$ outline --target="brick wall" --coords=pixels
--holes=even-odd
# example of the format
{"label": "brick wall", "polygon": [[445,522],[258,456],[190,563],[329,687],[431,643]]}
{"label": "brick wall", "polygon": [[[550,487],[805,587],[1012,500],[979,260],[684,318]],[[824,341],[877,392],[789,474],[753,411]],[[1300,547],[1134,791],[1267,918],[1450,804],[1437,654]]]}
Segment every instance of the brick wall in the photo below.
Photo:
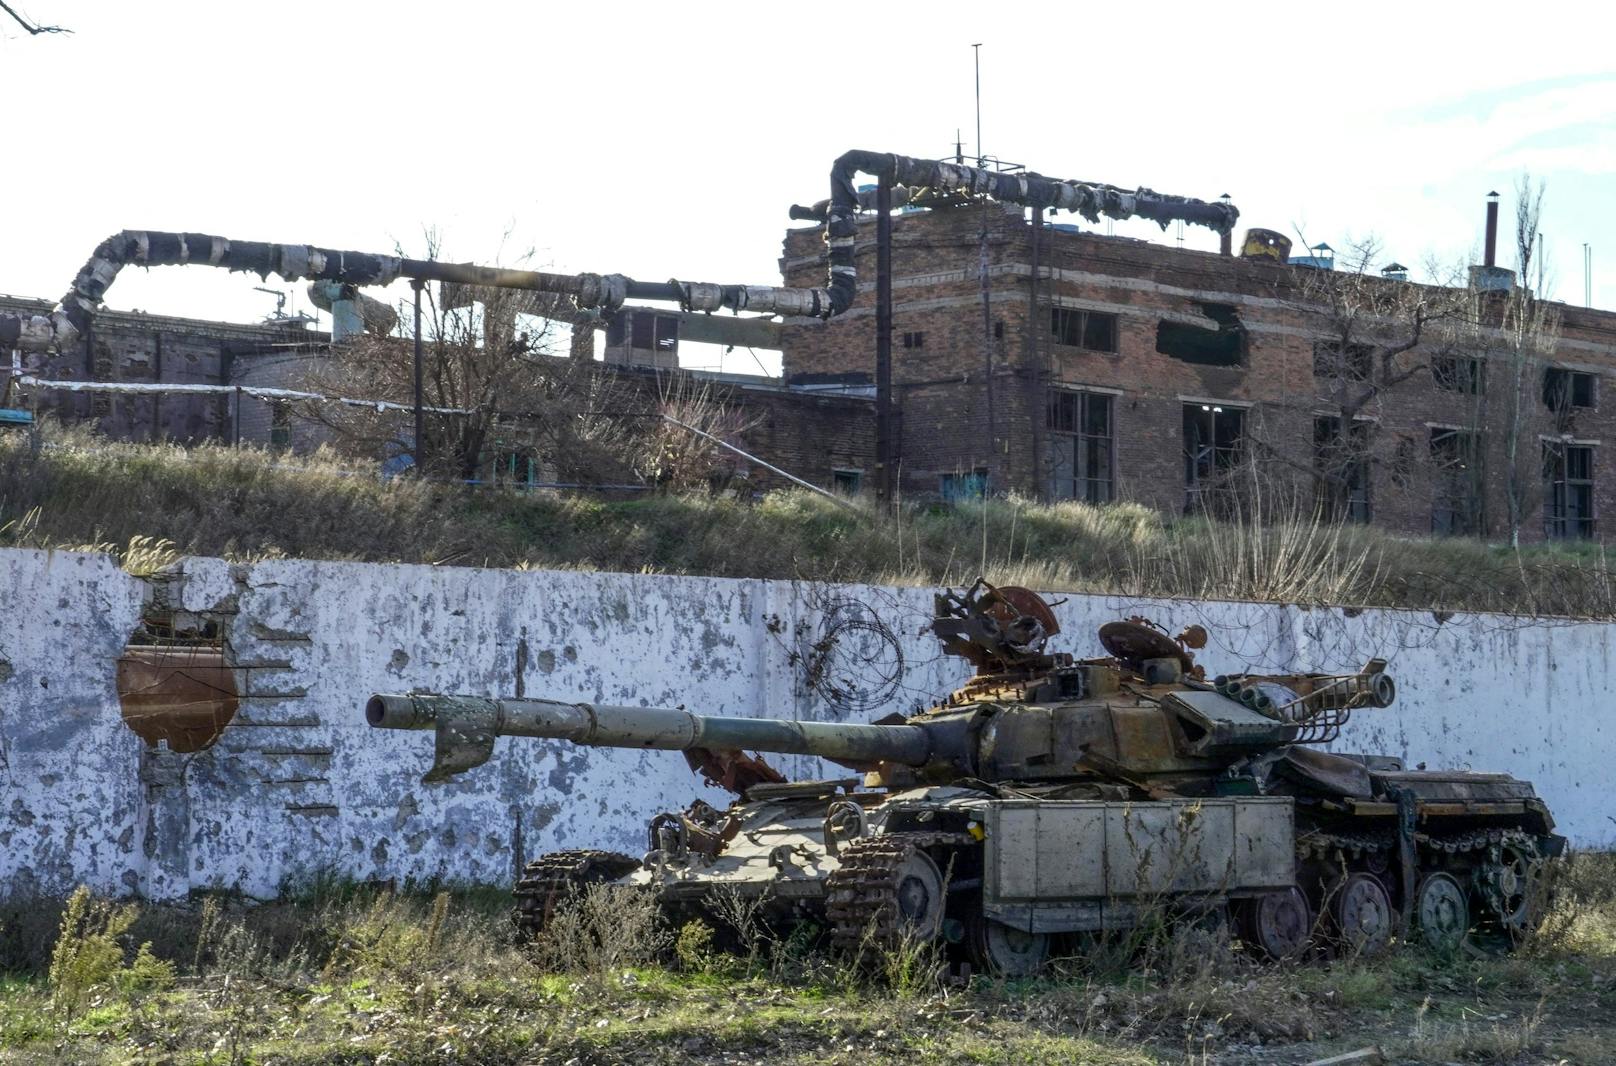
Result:
{"label": "brick wall", "polygon": [[[1315,376],[1313,345],[1329,326],[1298,268],[1123,238],[1043,229],[1038,237],[1018,212],[974,205],[898,215],[893,226],[893,379],[903,491],[936,491],[942,474],[992,464],[996,486],[1028,494],[1046,493],[1051,458],[1043,406],[1049,387],[1093,388],[1113,395],[1117,496],[1177,512],[1185,500],[1184,408],[1187,403],[1243,407],[1263,479],[1310,486],[1315,417],[1339,411],[1336,379]],[[1426,373],[1384,391],[1361,414],[1372,420],[1369,486],[1374,521],[1399,531],[1429,532],[1437,477],[1430,458],[1430,425],[1485,425],[1483,473],[1486,527],[1495,534],[1505,521],[1508,459],[1500,420],[1509,368],[1493,364],[1486,412],[1477,412],[1478,398],[1438,388]],[[1594,444],[1595,514],[1616,519],[1616,313],[1561,307],[1561,336],[1553,363],[1598,376],[1598,406],[1574,410],[1568,424],[1558,424],[1540,400],[1540,367],[1530,367],[1523,382],[1519,462],[1529,499],[1522,532],[1529,539],[1541,537],[1540,434],[1566,434]],[[849,313],[829,322],[793,320],[785,331],[784,375],[874,374],[874,221],[865,222],[857,240],[859,294]],[[1158,350],[1161,330],[1218,329],[1211,310],[1244,330],[1244,357],[1234,366],[1207,365]],[[1116,316],[1115,353],[1055,343],[1049,328],[1053,306]],[[788,285],[822,284],[825,266],[821,232],[811,227],[787,232],[780,267]],[[981,264],[983,222],[987,222],[988,322],[984,325]],[[904,347],[905,334],[924,334],[920,347]],[[988,349],[993,353],[990,441]]]}
{"label": "brick wall", "polygon": [[[85,336],[65,352],[28,356],[28,368],[40,377],[56,380],[218,385],[235,384],[238,367],[261,353],[278,354],[290,340],[318,344],[328,339],[325,334],[266,325],[236,324],[108,310],[97,315]],[[188,442],[231,439],[237,422],[231,397],[115,395],[57,391],[40,395],[40,411],[70,422],[88,422],[113,439]],[[0,310],[36,314],[49,313],[50,301],[0,296]],[[262,372],[250,383],[286,387]]]}

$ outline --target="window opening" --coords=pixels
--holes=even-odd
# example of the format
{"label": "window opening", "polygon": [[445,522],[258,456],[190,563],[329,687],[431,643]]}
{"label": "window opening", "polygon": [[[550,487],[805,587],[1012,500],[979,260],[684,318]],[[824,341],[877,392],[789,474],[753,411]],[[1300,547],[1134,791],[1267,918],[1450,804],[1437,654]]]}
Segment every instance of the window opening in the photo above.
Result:
{"label": "window opening", "polygon": [[1441,390],[1473,395],[1485,392],[1484,368],[1481,359],[1467,357],[1439,356],[1432,359],[1430,367],[1434,384]]}
{"label": "window opening", "polygon": [[1481,506],[1478,462],[1479,454],[1479,440],[1476,431],[1431,427],[1429,440],[1430,454],[1435,471],[1435,480],[1432,516],[1432,531],[1439,534],[1464,535],[1476,533]]}
{"label": "window opening", "polygon": [[1048,494],[1054,500],[1082,500],[1096,505],[1114,500],[1114,438],[1113,399],[1112,395],[1071,390],[1050,390],[1046,420],[1051,458]]}
{"label": "window opening", "polygon": [[1370,467],[1368,455],[1370,423],[1354,419],[1344,436],[1340,417],[1321,416],[1314,419],[1314,460],[1317,477],[1315,500],[1323,518],[1361,523],[1370,522]]}
{"label": "window opening", "polygon": [[1593,507],[1593,447],[1545,441],[1543,446],[1545,535],[1551,539],[1587,539],[1593,537],[1595,530]]}
{"label": "window opening", "polygon": [[850,469],[833,469],[832,474],[833,487],[835,491],[850,496],[855,496],[861,491],[863,474],[862,470]]}
{"label": "window opening", "polygon": [[1372,379],[1374,346],[1365,343],[1332,341],[1319,341],[1314,344],[1314,372],[1317,377],[1344,378],[1359,381],[1367,381]]}
{"label": "window opening", "polygon": [[964,501],[985,499],[988,489],[988,470],[980,467],[968,473],[951,473],[940,475],[940,493],[947,502],[956,503]]}
{"label": "window opening", "polygon": [[271,421],[269,435],[269,444],[272,449],[288,449],[291,443],[291,413],[289,404],[274,401],[270,406]]}
{"label": "window opening", "polygon": [[1561,411],[1574,407],[1591,408],[1595,406],[1595,390],[1594,375],[1550,366],[1544,370],[1542,398],[1544,405],[1552,410]]}
{"label": "window opening", "polygon": [[1183,409],[1183,422],[1186,487],[1185,509],[1187,513],[1199,511],[1221,514],[1233,511],[1234,493],[1231,477],[1244,452],[1244,410],[1215,404],[1186,404]]}
{"label": "window opening", "polygon": [[1213,366],[1239,366],[1245,363],[1247,345],[1246,332],[1233,305],[1203,303],[1199,305],[1204,315],[1216,324],[1214,329],[1167,319],[1158,321],[1156,347],[1158,352],[1189,363]]}
{"label": "window opening", "polygon": [[1053,307],[1051,311],[1051,335],[1058,344],[1114,354],[1118,349],[1118,316],[1114,314],[1062,307]]}

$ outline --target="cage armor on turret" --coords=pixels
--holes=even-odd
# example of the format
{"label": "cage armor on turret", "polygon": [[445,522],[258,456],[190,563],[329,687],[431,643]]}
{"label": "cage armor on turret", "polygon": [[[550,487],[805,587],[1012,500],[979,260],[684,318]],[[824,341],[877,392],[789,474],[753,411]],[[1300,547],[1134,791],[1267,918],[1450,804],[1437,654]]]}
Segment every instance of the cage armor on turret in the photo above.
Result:
{"label": "cage armor on turret", "polygon": [[[593,850],[551,854],[530,863],[516,890],[518,929],[532,936],[583,883],[612,882],[654,893],[668,911],[699,914],[715,888],[755,897],[777,921],[814,920],[847,945],[934,938],[979,965],[1010,975],[1035,971],[1059,937],[1129,927],[1153,915],[1228,915],[1248,948],[1273,957],[1293,957],[1313,945],[1374,952],[1401,935],[1452,948],[1475,935],[1510,943],[1537,921],[1539,872],[1565,845],[1532,785],[1501,774],[1408,770],[1394,757],[1326,752],[1354,711],[1391,706],[1397,691],[1384,661],[1375,658],[1353,673],[1227,674],[1208,679],[1195,658],[1208,636],[1198,625],[1173,635],[1140,617],[1106,623],[1098,634],[1106,656],[1078,660],[1047,647],[1061,629],[1051,608],[1034,592],[979,581],[967,591],[939,593],[932,628],[947,650],[976,669],[964,686],[926,712],[862,724],[701,715],[686,710],[414,693],[372,696],[364,712],[375,728],[434,730],[436,756],[424,780],[437,782],[487,762],[500,735],[560,739],[586,746],[682,750],[694,771],[740,795],[725,811],[701,801],[651,820],[643,857]],[[788,782],[757,753],[818,756],[862,774],[862,779]]]}

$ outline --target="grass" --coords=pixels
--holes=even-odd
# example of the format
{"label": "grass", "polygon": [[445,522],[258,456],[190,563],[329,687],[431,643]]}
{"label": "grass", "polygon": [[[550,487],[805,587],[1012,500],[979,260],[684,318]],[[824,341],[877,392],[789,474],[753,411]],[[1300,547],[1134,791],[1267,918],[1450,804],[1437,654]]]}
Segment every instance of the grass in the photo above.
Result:
{"label": "grass", "polygon": [[385,482],[325,454],[299,459],[213,445],[188,448],[106,442],[79,430],[46,425],[37,455],[22,434],[0,434],[0,544],[110,551],[136,573],[157,570],[183,553],[246,560],[283,557],[930,585],[967,583],[977,575],[1048,590],[1410,608],[1441,611],[1479,610],[1616,619],[1616,578],[1600,544],[1553,545],[1514,550],[1467,539],[1402,538],[1374,529],[1326,524],[1289,512],[1230,523],[1168,517],[1138,505],[1038,504],[1013,498],[957,505],[907,503],[890,516],[862,500],[850,509],[805,491],[774,492],[755,502],[702,494],[626,498],[481,490],[401,479]]}
{"label": "grass", "polygon": [[[512,943],[501,897],[483,890],[393,894],[333,883],[263,906],[211,896],[181,907],[142,907],[118,936],[123,958],[104,965],[69,1011],[53,994],[50,959],[82,955],[75,938],[101,944],[107,927],[81,921],[95,901],[15,904],[0,913],[0,1060],[22,1063],[683,1063],[1087,1063],[1104,1066],[1261,1062],[1297,1063],[1375,1044],[1395,1062],[1608,1063],[1616,1058],[1616,855],[1575,857],[1543,935],[1518,956],[1438,958],[1404,947],[1375,960],[1263,967],[1198,929],[1193,944],[1129,960],[1104,953],[1063,958],[1038,980],[888,981],[875,969],[856,970],[788,938],[745,956],[719,959],[699,932],[654,929],[640,899],[595,892],[553,943],[530,951]],[[145,940],[175,975],[168,981],[119,980]]]}

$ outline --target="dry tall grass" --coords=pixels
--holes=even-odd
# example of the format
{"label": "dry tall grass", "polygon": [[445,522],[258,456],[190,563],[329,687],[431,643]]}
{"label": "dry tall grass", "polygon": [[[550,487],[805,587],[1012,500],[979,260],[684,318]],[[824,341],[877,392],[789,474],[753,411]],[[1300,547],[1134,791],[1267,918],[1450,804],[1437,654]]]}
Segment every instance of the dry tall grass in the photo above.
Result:
{"label": "dry tall grass", "polygon": [[[280,903],[256,907],[217,898],[189,907],[117,907],[82,893],[72,901],[0,901],[0,1059],[21,1062],[417,1063],[648,1062],[1089,1062],[1102,1066],[1239,1060],[1261,1043],[1265,1061],[1302,1062],[1376,1042],[1398,1062],[1616,1062],[1616,903],[1612,855],[1579,855],[1567,866],[1554,904],[1560,930],[1513,957],[1433,956],[1411,946],[1374,959],[1266,966],[1231,948],[1220,929],[1173,926],[1119,954],[1093,942],[1037,980],[975,979],[967,988],[941,980],[926,953],[894,952],[885,966],[856,967],[794,936],[770,940],[763,954],[715,964],[713,931],[692,921],[674,944],[645,901],[601,888],[569,908],[550,943],[526,950],[514,944],[502,893],[398,894],[332,883]],[[64,1009],[61,991],[71,982],[78,1010]]]}
{"label": "dry tall grass", "polygon": [[325,455],[297,459],[211,445],[189,449],[108,443],[79,431],[48,427],[37,457],[21,435],[0,436],[0,544],[45,547],[113,545],[231,558],[296,557],[506,567],[516,566],[931,585],[966,582],[982,571],[992,580],[1053,590],[1450,610],[1484,610],[1594,618],[1616,618],[1616,578],[1601,544],[1554,545],[1515,550],[1470,539],[1399,538],[1374,529],[1321,522],[1309,513],[1288,509],[1229,522],[1168,517],[1138,505],[1039,504],[1014,498],[953,506],[909,503],[890,516],[867,504],[851,510],[807,492],[775,492],[754,503],[701,493],[618,498],[480,490],[402,479],[386,482]]}

